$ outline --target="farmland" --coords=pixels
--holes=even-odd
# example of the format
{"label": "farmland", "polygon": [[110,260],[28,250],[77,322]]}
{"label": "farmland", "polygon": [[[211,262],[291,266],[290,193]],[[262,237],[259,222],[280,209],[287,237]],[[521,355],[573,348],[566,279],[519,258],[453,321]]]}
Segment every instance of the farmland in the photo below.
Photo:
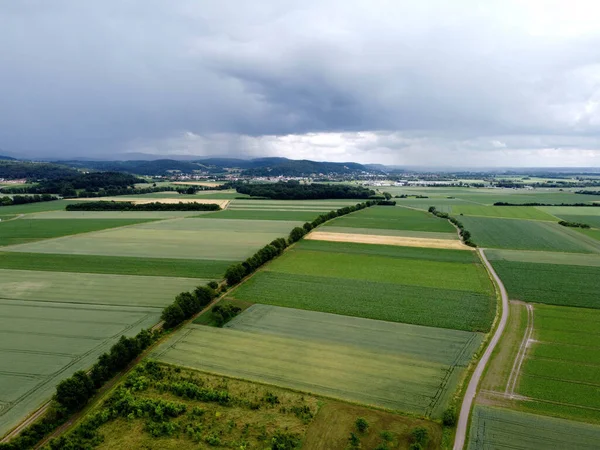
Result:
{"label": "farmland", "polygon": [[277,210],[258,210],[254,209],[250,210],[243,210],[230,209],[208,214],[202,218],[211,219],[263,220],[306,221],[310,222],[316,218],[321,213],[317,211],[295,211],[285,210],[281,211]]}
{"label": "farmland", "polygon": [[449,212],[455,215],[475,216],[522,219],[552,221],[557,221],[556,217],[545,212],[535,207],[503,206],[490,206],[467,204],[461,204],[457,205],[452,205]]}
{"label": "farmland", "polygon": [[564,252],[587,253],[600,253],[600,243],[556,223],[515,219],[505,219],[462,216],[461,221],[471,233],[474,241],[482,247]]}
{"label": "farmland", "polygon": [[586,450],[592,450],[597,448],[597,443],[600,438],[600,428],[576,422],[513,411],[507,409],[478,406],[473,410],[473,421],[471,427],[471,435],[468,450],[481,450],[494,448],[540,450],[567,448]]}
{"label": "farmland", "polygon": [[288,233],[294,226],[301,225],[302,222],[249,220],[239,220],[188,218],[158,221],[129,227],[86,234],[48,241],[43,241],[30,244],[6,247],[4,251],[17,251],[31,253],[55,253],[158,258],[207,259],[212,260],[242,260],[253,254],[256,250],[272,240]]}
{"label": "farmland", "polygon": [[362,234],[372,236],[392,236],[429,239],[440,239],[458,241],[458,236],[456,232],[433,232],[406,230],[384,229],[349,227],[328,226],[320,229],[320,231],[329,233],[352,234]]}
{"label": "farmland", "polygon": [[112,228],[120,227],[142,223],[147,221],[142,219],[122,219],[68,220],[39,220],[17,219],[0,223],[0,246],[14,245],[31,242],[39,240],[95,231]]}
{"label": "farmland", "polygon": [[156,350],[155,357],[163,361],[208,371],[292,388],[383,407],[439,417],[451,392],[481,339],[480,334],[399,324],[260,305],[255,305],[233,320],[223,329],[190,325]]}

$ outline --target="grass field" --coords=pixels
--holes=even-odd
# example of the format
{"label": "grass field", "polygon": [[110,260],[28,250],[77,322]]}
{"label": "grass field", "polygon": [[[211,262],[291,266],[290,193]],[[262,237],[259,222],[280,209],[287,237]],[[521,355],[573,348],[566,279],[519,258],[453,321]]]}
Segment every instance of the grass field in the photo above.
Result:
{"label": "grass field", "polygon": [[600,241],[600,229],[578,229],[577,231],[586,236],[595,240]]}
{"label": "grass field", "polygon": [[212,219],[227,219],[250,220],[275,220],[312,222],[321,212],[310,211],[268,210],[230,210],[228,209],[221,211],[204,215],[201,218]]}
{"label": "grass field", "polygon": [[[389,448],[407,449],[410,444],[410,433],[417,426],[426,427],[431,438],[427,450],[438,448],[441,440],[441,427],[430,421],[402,416],[274,387],[261,385],[164,364],[141,364],[114,392],[111,398],[91,411],[83,422],[99,414],[110,418],[97,429],[97,434],[83,433],[89,440],[99,442],[98,449],[176,449],[181,450],[205,448],[263,449],[269,448],[307,448],[317,450],[346,450],[351,431],[359,435],[361,448],[374,448],[385,442],[381,434],[385,430]],[[185,407],[185,411],[175,416],[157,419],[156,415],[129,417],[117,413],[111,405],[124,402],[123,400],[137,404],[161,405],[165,401]],[[180,395],[177,387],[182,385],[203,392],[220,392],[229,396],[225,405],[215,401],[195,399]],[[275,446],[274,439],[283,434],[297,442],[294,446]],[[171,431],[161,436],[153,436],[150,431],[157,423],[169,426]],[[363,433],[357,432],[355,421],[359,416],[366,419],[370,429]],[[141,380],[145,388],[132,390],[131,385],[137,385]]]}
{"label": "grass field", "polygon": [[460,220],[471,233],[473,241],[480,247],[501,248],[524,250],[533,250],[584,253],[600,253],[600,243],[588,237],[554,223],[514,219],[505,219],[461,216]]}
{"label": "grass field", "polygon": [[27,301],[60,302],[129,306],[163,307],[171,303],[176,295],[183,291],[192,289],[199,285],[205,284],[208,280],[193,278],[158,277],[59,272],[0,269],[0,299],[6,299]]}
{"label": "grass field", "polygon": [[572,222],[584,223],[589,225],[593,228],[600,228],[600,215],[580,215],[582,214],[574,215],[568,215],[564,214],[566,215],[561,215],[561,219]]}
{"label": "grass field", "polygon": [[600,427],[564,420],[519,412],[506,409],[481,406],[476,406],[473,413],[470,438],[468,450],[504,449],[525,450],[572,449],[585,450],[592,450],[597,449],[600,438]]}
{"label": "grass field", "polygon": [[303,222],[215,219],[209,220],[184,218],[152,222],[115,230],[109,230],[47,241],[9,247],[3,250],[31,253],[56,253],[159,258],[205,259],[212,260],[242,260],[250,256],[257,250],[276,238],[286,236],[292,228]]}
{"label": "grass field", "polygon": [[532,220],[557,221],[557,218],[535,207],[488,206],[469,204],[461,204],[459,205],[452,205],[451,212],[453,215],[478,216],[505,218],[527,219]]}
{"label": "grass field", "polygon": [[141,219],[106,219],[84,220],[77,219],[63,220],[37,220],[18,219],[5,222],[0,222],[0,246],[14,245],[32,242],[44,239],[53,238],[77,234],[142,223],[148,221]]}
{"label": "grass field", "polygon": [[592,308],[600,308],[600,266],[590,266],[558,264],[543,264],[498,260],[492,260],[491,263],[507,289],[510,298],[531,302]]}
{"label": "grass field", "polygon": [[171,218],[197,216],[203,214],[207,214],[210,212],[190,211],[66,211],[51,211],[35,213],[27,216],[28,219],[166,219]]}
{"label": "grass field", "polygon": [[159,320],[160,309],[119,306],[100,306],[45,302],[21,301],[0,299],[0,333],[1,339],[0,354],[0,436],[18,423],[23,417],[50,397],[56,384],[76,371],[90,367],[99,355],[109,349],[122,334],[135,335],[140,329],[150,327]]}
{"label": "grass field", "polygon": [[191,325],[177,333],[172,339],[157,349],[153,356],[163,361],[197,368],[211,372],[258,381],[372,405],[439,417],[462,372],[482,340],[480,334],[399,324],[260,305],[254,305],[222,328]]}
{"label": "grass field", "polygon": [[454,227],[446,220],[438,218],[426,212],[418,211],[413,209],[398,207],[378,206],[365,209],[352,214],[337,218],[327,223],[325,226],[356,228],[387,229],[398,230],[422,231],[435,232],[455,232]]}
{"label": "grass field", "polygon": [[[557,217],[580,215],[588,216],[600,216],[600,208],[596,207],[565,207],[560,206],[556,207],[539,207],[537,208]],[[575,220],[578,222],[580,220]]]}
{"label": "grass field", "polygon": [[566,253],[533,251],[489,249],[485,252],[489,261],[496,260],[500,260],[520,262],[569,265],[592,266],[600,267],[600,255],[596,254]]}
{"label": "grass field", "polygon": [[133,275],[211,279],[220,280],[227,268],[233,261],[189,259],[167,259],[111,256],[60,254],[10,252],[0,252],[0,269],[9,269],[58,272],[70,272]]}
{"label": "grass field", "polygon": [[71,200],[58,200],[56,201],[41,202],[19,205],[6,206],[0,207],[0,214],[6,215],[9,214],[13,215],[34,213],[48,211],[64,210],[66,206],[78,202]]}

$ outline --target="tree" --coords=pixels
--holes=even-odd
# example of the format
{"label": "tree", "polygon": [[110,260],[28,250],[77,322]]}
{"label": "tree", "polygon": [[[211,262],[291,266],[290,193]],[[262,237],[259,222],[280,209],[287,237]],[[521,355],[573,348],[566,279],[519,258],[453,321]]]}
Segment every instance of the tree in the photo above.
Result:
{"label": "tree", "polygon": [[76,411],[81,409],[95,392],[93,380],[83,371],[79,371],[74,373],[71,377],[60,382],[57,387],[55,397],[56,401],[62,405],[70,411]]}
{"label": "tree", "polygon": [[356,420],[355,424],[358,431],[362,433],[366,432],[369,426],[368,422],[364,419],[365,418],[360,417]]}
{"label": "tree", "polygon": [[392,195],[391,194],[387,192],[383,192],[383,196],[384,196],[386,200],[390,200],[392,197]]}
{"label": "tree", "polygon": [[178,294],[174,302],[180,307],[184,314],[187,319],[201,310],[201,306],[196,296],[188,292],[183,292]]}
{"label": "tree", "polygon": [[411,431],[411,438],[414,443],[419,443],[422,447],[426,447],[429,441],[429,433],[427,429],[424,427],[420,426],[415,428]]}
{"label": "tree", "polygon": [[228,284],[228,285],[232,286],[238,283],[242,280],[246,273],[244,267],[240,264],[234,264],[227,269],[225,273],[225,278]]}
{"label": "tree", "polygon": [[454,426],[456,423],[456,409],[453,407],[449,407],[451,408],[446,409],[443,414],[443,424],[446,426]]}
{"label": "tree", "polygon": [[299,227],[295,227],[290,233],[288,240],[291,243],[297,242],[299,240],[306,234],[306,232],[303,228]]}
{"label": "tree", "polygon": [[194,294],[200,307],[199,309],[207,305],[215,298],[217,294],[216,294],[215,290],[208,286],[199,286],[194,290]]}
{"label": "tree", "polygon": [[167,328],[171,328],[177,325],[185,320],[185,313],[178,304],[174,303],[166,307],[165,307],[160,318],[164,321]]}

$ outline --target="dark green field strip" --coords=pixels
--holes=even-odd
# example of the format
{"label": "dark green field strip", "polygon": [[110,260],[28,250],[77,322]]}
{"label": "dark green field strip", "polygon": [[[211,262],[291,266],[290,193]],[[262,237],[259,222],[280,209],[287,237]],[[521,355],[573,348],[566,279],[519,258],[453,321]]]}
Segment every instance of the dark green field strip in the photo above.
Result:
{"label": "dark green field strip", "polygon": [[295,248],[301,250],[349,254],[374,255],[395,258],[447,262],[465,263],[466,264],[480,262],[475,252],[471,252],[459,250],[453,250],[426,248],[406,247],[386,245],[378,245],[354,243],[322,241],[316,240],[305,239],[296,244]]}
{"label": "dark green field strip", "polygon": [[252,220],[274,220],[297,221],[301,221],[312,222],[315,218],[321,214],[320,212],[310,211],[258,210],[232,210],[229,209],[199,216],[198,217],[206,219],[229,219]]}
{"label": "dark green field strip", "polygon": [[600,388],[600,365],[593,364],[587,360],[585,363],[578,363],[571,361],[567,362],[559,360],[555,360],[532,358],[528,358],[524,363],[522,370],[522,374],[529,376],[579,383],[590,385],[594,385]]}
{"label": "dark green field strip", "polygon": [[544,401],[555,402],[571,406],[577,406],[586,408],[600,409],[600,388],[596,385],[590,385],[533,376],[523,373],[520,376],[518,394]]}
{"label": "dark green field strip", "polygon": [[480,406],[474,407],[469,441],[467,450],[489,450],[494,449],[513,450],[538,450],[561,449],[595,450],[600,439],[600,428],[592,425],[504,409]]}
{"label": "dark green field strip", "polygon": [[587,224],[594,228],[600,228],[600,215],[562,215],[561,213],[560,218],[566,221]]}
{"label": "dark green field strip", "polygon": [[460,220],[471,233],[474,241],[481,247],[500,248],[520,250],[531,250],[565,252],[582,253],[600,253],[600,244],[589,238],[556,223],[528,220],[461,216]]}
{"label": "dark green field strip", "polygon": [[20,219],[4,222],[0,222],[0,246],[13,245],[27,243],[44,239],[59,237],[107,229],[142,223],[151,221],[146,219],[40,219],[34,220]]}
{"label": "dark green field strip", "polygon": [[264,271],[258,273],[232,293],[232,297],[251,302],[360,317],[469,331],[488,331],[494,316],[495,300],[493,296],[472,292],[414,286],[392,283],[270,272]]}
{"label": "dark green field strip", "polygon": [[0,207],[0,214],[4,215],[7,214],[15,215],[18,214],[26,214],[40,212],[45,211],[49,211],[64,210],[67,205],[70,204],[77,203],[77,201],[69,200],[56,200],[58,201],[53,201],[33,203],[28,204],[7,206]]}
{"label": "dark green field strip", "polygon": [[195,278],[208,278],[221,279],[226,269],[233,261],[210,260],[194,259],[195,260],[109,256],[87,255],[5,252],[0,252],[0,269],[10,269],[42,271],[90,273],[133,275]]}
{"label": "dark green field strip", "polygon": [[590,238],[600,241],[600,229],[577,229],[578,232]]}
{"label": "dark green field strip", "polygon": [[600,267],[593,267],[552,264],[541,264],[506,261],[492,261],[492,265],[507,288],[510,298],[531,302],[570,306],[594,308],[600,308]]}
{"label": "dark green field strip", "polygon": [[399,207],[380,206],[367,209],[338,218],[327,223],[326,226],[357,228],[390,229],[419,231],[440,232],[455,232],[454,227],[446,220],[438,218],[426,212],[407,208]]}
{"label": "dark green field strip", "polygon": [[585,361],[591,364],[600,366],[600,348],[591,348],[587,346],[575,344],[543,343],[539,343],[531,347],[528,354],[534,358],[543,358],[577,362]]}

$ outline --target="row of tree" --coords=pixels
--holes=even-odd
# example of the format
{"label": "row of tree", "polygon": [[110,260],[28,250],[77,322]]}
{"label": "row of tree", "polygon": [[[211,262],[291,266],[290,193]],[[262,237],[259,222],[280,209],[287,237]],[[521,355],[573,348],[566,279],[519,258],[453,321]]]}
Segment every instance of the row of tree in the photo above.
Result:
{"label": "row of tree", "polygon": [[558,222],[561,226],[579,228],[585,229],[589,229],[591,225],[585,224],[587,223],[573,222],[568,221],[562,220]]}
{"label": "row of tree", "polygon": [[496,202],[493,206],[562,206],[585,207],[600,207],[600,203],[539,203],[537,202],[521,203]]}
{"label": "row of tree", "polygon": [[66,205],[66,211],[218,211],[222,209],[218,204],[191,202],[165,203],[158,202],[144,203],[137,203],[126,201],[95,201],[91,202],[85,202]]}
{"label": "row of tree", "polygon": [[331,199],[366,199],[375,195],[374,191],[363,187],[345,184],[320,184],[316,183],[308,184],[301,184],[297,181],[291,180],[286,182],[256,184],[258,183],[247,184],[239,183],[234,186],[238,193],[250,195],[250,196],[281,200]]}
{"label": "row of tree", "polygon": [[274,258],[283,252],[285,248],[299,240],[314,228],[329,220],[378,204],[378,201],[369,200],[369,201],[331,211],[326,214],[319,215],[316,219],[311,222],[307,222],[301,227],[296,227],[292,229],[287,239],[279,238],[262,248],[251,257],[242,263],[230,266],[226,271],[225,278],[229,286],[233,286],[239,283],[245,277],[253,273],[261,266]]}
{"label": "row of tree", "polygon": [[6,196],[0,198],[0,206],[7,206],[27,204],[31,203],[44,202],[58,200],[59,198],[55,196],[48,194],[44,194],[40,195],[36,194],[32,195],[24,196],[16,195],[12,197]]}
{"label": "row of tree", "polygon": [[164,328],[173,328],[192,317],[199,312],[213,300],[218,295],[216,291],[218,284],[214,281],[204,286],[199,286],[192,292],[183,292],[177,295],[174,302],[163,309],[161,318],[164,322]]}
{"label": "row of tree", "polygon": [[435,207],[433,205],[427,210],[434,215],[440,218],[447,219],[459,229],[459,234],[464,243],[469,246],[474,247],[478,247],[471,239],[471,233],[465,229],[463,224],[458,220],[447,213],[443,212],[437,211]]}

